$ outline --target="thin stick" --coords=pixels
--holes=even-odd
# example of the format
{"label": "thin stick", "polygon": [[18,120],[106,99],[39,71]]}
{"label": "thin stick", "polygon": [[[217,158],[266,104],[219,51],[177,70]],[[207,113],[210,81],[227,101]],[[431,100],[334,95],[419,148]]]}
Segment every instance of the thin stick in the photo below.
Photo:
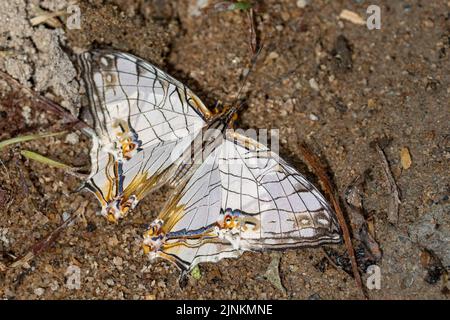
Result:
{"label": "thin stick", "polygon": [[375,147],[380,157],[383,170],[391,192],[393,196],[391,199],[389,208],[388,213],[388,220],[393,224],[397,224],[399,217],[399,206],[401,203],[400,197],[399,190],[391,171],[385,154],[381,147],[376,142]]}
{"label": "thin stick", "polygon": [[249,38],[250,43],[250,47],[253,55],[254,55],[258,52],[259,46],[259,39],[257,31],[255,17],[253,8],[251,8],[247,11],[247,15],[249,22],[250,28],[249,26],[250,32]]}
{"label": "thin stick", "polygon": [[11,178],[9,174],[9,172],[4,163],[0,158],[0,163],[2,167],[3,168],[5,173],[7,176],[10,181],[11,179]]}
{"label": "thin stick", "polygon": [[345,244],[351,262],[353,274],[358,287],[363,294],[365,298],[369,299],[364,289],[356,260],[355,251],[352,244],[351,237],[343,212],[341,208],[334,188],[323,166],[317,156],[314,155],[309,149],[305,143],[300,143],[300,149],[307,162],[312,168],[319,178],[325,191],[329,197],[336,213],[342,231]]}
{"label": "thin stick", "polygon": [[231,105],[231,109],[228,112],[230,120],[232,116],[240,111],[244,103],[240,103],[238,106],[237,103],[239,100],[242,93],[244,87],[248,80],[250,74],[253,70],[256,64],[258,57],[262,50],[263,46],[260,46],[258,52],[252,56],[251,63],[248,73],[247,73],[242,81],[241,87],[239,89],[235,99]]}
{"label": "thin stick", "polygon": [[324,248],[322,246],[322,251],[324,254],[326,258],[333,267],[337,270],[343,270],[337,266],[333,260],[328,254]]}
{"label": "thin stick", "polygon": [[41,11],[42,14],[31,19],[30,20],[31,25],[34,26],[41,24],[41,23],[50,22],[51,26],[54,27],[60,27],[61,25],[58,20],[54,19],[57,18],[57,17],[67,15],[67,12],[62,10],[54,12],[46,12],[42,10]]}
{"label": "thin stick", "polygon": [[65,109],[61,106],[56,103],[45,97],[40,95],[31,89],[21,84],[16,80],[6,73],[0,70],[0,78],[2,78],[6,81],[12,86],[17,89],[24,90],[33,98],[39,103],[35,104],[42,109],[49,111],[62,117],[64,121],[72,123],[74,129],[81,129],[90,128],[86,123],[80,120]]}
{"label": "thin stick", "polygon": [[25,265],[37,256],[48,248],[54,243],[64,229],[68,227],[70,224],[72,222],[83,212],[86,207],[88,202],[86,201],[72,213],[70,217],[63,222],[55,229],[48,234],[41,240],[34,244],[28,252],[17,260],[13,262],[10,266],[8,266],[9,269],[21,267]]}

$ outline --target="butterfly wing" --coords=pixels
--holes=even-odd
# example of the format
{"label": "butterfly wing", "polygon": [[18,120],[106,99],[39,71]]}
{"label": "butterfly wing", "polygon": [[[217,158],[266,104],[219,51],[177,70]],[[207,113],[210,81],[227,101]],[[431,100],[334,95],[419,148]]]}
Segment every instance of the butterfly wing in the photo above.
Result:
{"label": "butterfly wing", "polygon": [[177,158],[190,143],[212,115],[196,95],[180,82],[151,64],[130,54],[101,50],[88,52],[79,56],[79,62],[86,89],[95,132],[93,136],[94,143],[91,153],[92,170],[86,186],[97,195],[104,209],[107,205],[116,200],[118,206],[127,202],[130,196],[140,199],[151,189],[162,184],[170,176],[161,174],[174,163]]}
{"label": "butterfly wing", "polygon": [[127,134],[138,143],[140,148],[162,141],[173,140],[187,135],[193,127],[201,128],[211,115],[207,108],[193,92],[180,82],[148,62],[127,53],[105,50],[98,50],[84,53],[79,56],[79,62],[89,101],[90,111],[94,125],[94,129],[102,144],[112,143],[111,148],[120,149],[124,145],[123,136]]}
{"label": "butterfly wing", "polygon": [[[176,162],[190,145],[192,140],[189,135],[181,139],[168,141],[152,145],[140,151],[128,160],[124,161],[116,159],[113,154],[108,152],[103,149],[93,147],[91,154],[92,163],[91,174],[85,183],[85,187],[96,195],[102,206],[102,213],[106,215],[110,212],[114,221],[122,217],[129,209],[133,207],[149,192],[159,187],[167,182],[177,172],[177,166]],[[97,143],[94,137],[94,145]]]}
{"label": "butterfly wing", "polygon": [[144,237],[144,244],[152,257],[158,256],[172,261],[183,270],[189,270],[199,262],[214,262],[226,257],[237,257],[244,251],[259,251],[269,249],[294,248],[341,242],[340,229],[334,213],[318,190],[296,170],[264,146],[251,139],[234,132],[216,149],[196,171],[184,188],[173,196],[166,207]]}

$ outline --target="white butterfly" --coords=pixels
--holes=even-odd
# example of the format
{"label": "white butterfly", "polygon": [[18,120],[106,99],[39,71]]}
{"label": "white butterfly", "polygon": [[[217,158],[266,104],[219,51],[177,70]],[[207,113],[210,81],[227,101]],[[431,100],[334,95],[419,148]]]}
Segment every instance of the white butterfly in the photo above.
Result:
{"label": "white butterfly", "polygon": [[[93,169],[86,185],[99,198],[105,215],[114,222],[121,217],[150,191],[168,182],[177,187],[158,217],[144,235],[143,249],[151,258],[162,257],[174,263],[185,272],[201,262],[216,261],[226,257],[237,257],[244,251],[255,251],[313,246],[341,241],[340,229],[334,213],[318,190],[295,169],[266,147],[252,139],[227,129],[234,109],[216,115],[212,114],[196,96],[182,84],[149,63],[129,54],[107,51],[96,51],[82,55],[80,59],[95,124],[94,145],[91,155]],[[205,160],[197,165],[199,159]]]}
{"label": "white butterfly", "polygon": [[173,165],[202,129],[213,116],[200,100],[184,85],[151,64],[129,54],[111,51],[92,51],[79,56],[79,63],[86,88],[95,132],[90,132],[93,138],[93,146],[91,152],[91,173],[85,187],[94,193],[102,204],[102,213],[112,221],[116,221],[123,216],[132,208],[150,191],[159,187],[175,175],[176,169]]}

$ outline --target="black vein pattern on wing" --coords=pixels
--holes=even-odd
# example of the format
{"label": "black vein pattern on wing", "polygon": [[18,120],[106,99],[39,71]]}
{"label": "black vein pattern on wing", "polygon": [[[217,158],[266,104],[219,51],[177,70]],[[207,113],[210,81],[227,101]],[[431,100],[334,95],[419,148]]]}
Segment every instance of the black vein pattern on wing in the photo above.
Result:
{"label": "black vein pattern on wing", "polygon": [[[95,53],[98,62],[104,56],[111,66],[111,60],[113,61],[115,68],[106,68],[97,63],[96,68],[99,72],[102,82],[103,99],[97,99],[103,105],[118,103],[126,101],[131,111],[131,101],[136,101],[136,105],[139,111],[144,117],[149,127],[152,128],[154,136],[159,138],[151,124],[151,122],[144,113],[140,104],[148,104],[152,105],[152,111],[161,109],[168,96],[168,88],[172,86],[173,90],[169,93],[170,97],[168,101],[168,105],[164,110],[183,116],[186,124],[188,123],[186,117],[196,117],[188,112],[184,114],[176,111],[173,104],[173,95],[176,94],[180,99],[181,107],[183,112],[189,99],[182,100],[179,90],[183,90],[184,96],[187,97],[186,87],[175,79],[165,74],[150,64],[144,62],[138,58],[117,53],[100,51]],[[140,90],[137,90],[137,98],[129,97],[127,93],[124,89],[125,86],[133,87],[133,84],[126,83],[121,83],[121,78],[120,73],[129,74],[135,77],[136,81],[135,88],[144,87],[139,85],[140,78],[146,78],[154,81],[152,86],[154,102],[153,105],[149,100],[139,99]],[[107,100],[105,94],[107,88],[117,87],[121,87],[123,94],[123,98]],[[104,73],[108,72],[116,74],[119,81],[119,85],[106,85],[104,79]],[[123,59],[135,65],[135,73],[120,69],[118,63],[118,59]],[[163,88],[165,93],[163,99],[158,103],[155,92],[156,87]],[[107,117],[105,112],[108,112],[108,108],[101,107],[97,107],[95,111],[99,111],[103,113],[103,117],[102,122],[105,128],[107,127],[106,122]],[[97,97],[99,97],[97,88],[93,82],[93,76],[89,76],[85,79],[89,84],[90,91],[97,91]],[[92,74],[91,65],[86,56],[82,56],[87,59],[82,59],[83,64],[88,74]],[[171,125],[164,112],[160,111],[161,116],[170,127]],[[154,75],[154,77],[149,77],[142,74],[141,69],[143,69]],[[205,117],[194,108],[195,112],[203,118]],[[171,128],[173,135],[178,136],[177,132]],[[101,118],[97,116],[93,118],[97,122]],[[192,128],[185,126],[190,134]],[[161,81],[167,81],[165,86]],[[156,86],[158,82],[161,86]],[[188,110],[187,104],[185,109]],[[130,110],[129,115],[132,116]],[[105,132],[102,128],[101,132]]]}
{"label": "black vein pattern on wing", "polygon": [[[154,66],[148,63],[141,59],[130,54],[125,55],[121,53],[107,52],[105,53],[120,57],[123,59],[133,63],[139,62],[141,67],[151,73],[152,73],[156,76],[158,71],[163,72]],[[186,101],[190,104],[189,105],[202,119],[206,121],[204,116],[195,106],[190,103],[190,99],[187,95],[188,90],[190,91],[186,86],[168,74],[164,73],[159,77],[166,80],[174,85],[184,92],[186,97]],[[133,57],[134,61],[128,58],[129,57]],[[152,68],[153,70],[149,69]]]}

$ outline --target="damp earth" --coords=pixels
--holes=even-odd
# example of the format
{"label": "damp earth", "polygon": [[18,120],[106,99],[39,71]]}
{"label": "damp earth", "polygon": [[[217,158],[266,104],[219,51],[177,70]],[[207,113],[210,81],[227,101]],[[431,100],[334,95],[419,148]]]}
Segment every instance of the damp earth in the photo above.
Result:
{"label": "damp earth", "polygon": [[[201,264],[182,289],[178,284],[179,270],[165,261],[148,262],[141,249],[142,233],[159,212],[167,198],[167,190],[162,189],[148,196],[128,218],[115,225],[98,215],[99,205],[91,194],[76,191],[82,180],[66,171],[25,158],[22,151],[29,150],[74,167],[89,168],[90,139],[76,129],[70,119],[83,115],[84,91],[74,64],[74,55],[90,48],[110,47],[137,55],[153,63],[185,83],[212,109],[218,101],[226,105],[234,103],[239,90],[246,107],[237,120],[240,128],[279,129],[280,153],[317,185],[319,181],[304,159],[299,147],[304,141],[322,161],[334,183],[352,233],[359,268],[365,285],[375,269],[379,271],[380,286],[369,285],[367,293],[370,299],[448,299],[449,289],[447,279],[450,262],[450,169],[450,1],[376,1],[381,10],[381,29],[370,30],[356,18],[348,19],[340,14],[347,9],[365,21],[368,1],[261,1],[250,6],[254,19],[250,22],[248,9],[223,11],[204,7],[213,1],[128,1],[78,1],[80,29],[70,28],[68,23],[74,11],[67,14],[68,0],[0,0],[0,122],[0,141],[29,134],[67,131],[62,135],[10,145],[0,150],[0,297],[6,299],[363,299],[353,278],[344,245],[278,252],[245,253],[238,259],[224,259],[217,263]],[[19,268],[8,267],[59,225],[67,214],[86,204],[82,217],[69,225],[50,246]],[[398,220],[392,211],[393,191],[385,169],[390,172],[399,191]],[[358,181],[357,206],[349,202],[349,191]],[[68,114],[53,112],[45,101],[53,101]],[[262,49],[255,60],[252,46],[255,41]],[[387,164],[386,168],[376,146],[382,149]],[[45,16],[57,12],[54,18]],[[252,24],[257,36],[252,36]]]}

